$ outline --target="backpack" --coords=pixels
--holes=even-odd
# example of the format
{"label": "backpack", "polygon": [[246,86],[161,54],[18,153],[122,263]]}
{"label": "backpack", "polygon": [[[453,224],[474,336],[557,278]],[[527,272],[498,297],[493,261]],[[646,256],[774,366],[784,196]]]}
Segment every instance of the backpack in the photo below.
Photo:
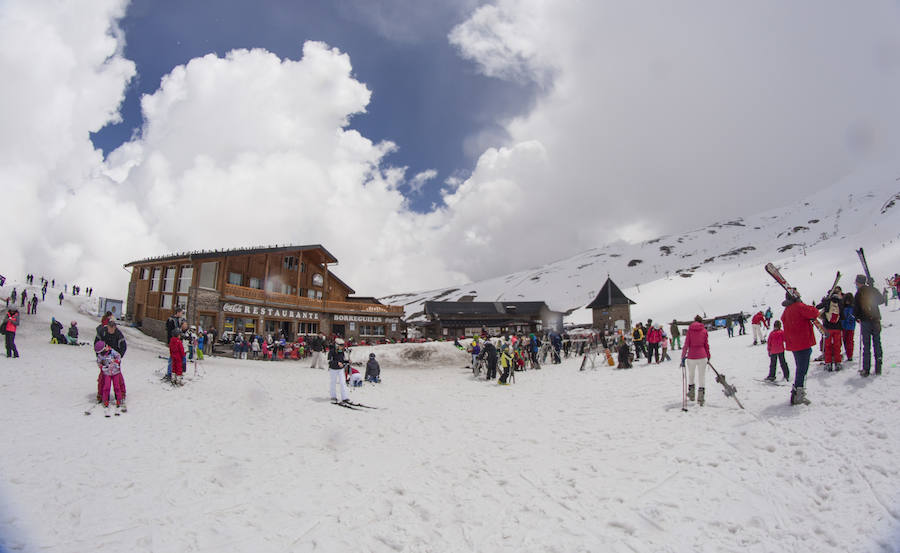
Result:
{"label": "backpack", "polygon": [[841,306],[840,301],[832,297],[833,298],[829,298],[828,303],[823,314],[824,320],[829,323],[834,324],[839,322],[841,315]]}

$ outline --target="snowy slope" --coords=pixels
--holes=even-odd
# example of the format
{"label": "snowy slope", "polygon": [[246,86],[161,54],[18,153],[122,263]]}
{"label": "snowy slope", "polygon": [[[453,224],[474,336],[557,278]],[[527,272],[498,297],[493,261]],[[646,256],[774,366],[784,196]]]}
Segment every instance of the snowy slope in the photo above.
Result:
{"label": "snowy slope", "polygon": [[[718,314],[777,304],[784,296],[762,269],[769,260],[782,268],[786,277],[812,300],[820,298],[831,283],[837,269],[847,276],[842,283],[852,285],[852,277],[861,271],[854,249],[865,248],[873,275],[884,277],[900,271],[900,182],[900,168],[873,167],[831,185],[804,202],[741,219],[716,223],[680,235],[664,236],[637,244],[615,243],[537,268],[457,287],[380,298],[387,303],[406,305],[407,320],[423,320],[424,301],[455,301],[464,296],[475,296],[475,301],[546,301],[553,309],[566,312],[580,309],[592,301],[609,275],[637,305],[631,310],[636,319],[687,320],[697,313]],[[566,321],[582,323],[591,321],[590,313],[582,308]]]}
{"label": "snowy slope", "polygon": [[[810,407],[788,407],[789,388],[754,382],[767,371],[767,355],[746,336],[728,339],[724,332],[711,333],[712,362],[738,387],[745,411],[723,396],[709,375],[708,405],[681,413],[681,373],[675,362],[623,371],[602,368],[578,372],[579,359],[517,375],[516,384],[506,387],[474,379],[464,367],[465,355],[448,343],[397,345],[354,349],[352,359],[363,360],[373,350],[381,360],[384,382],[353,391],[352,398],[382,409],[357,412],[329,405],[326,372],[295,362],[267,363],[218,357],[206,360],[196,376],[190,368],[185,388],[174,390],[160,383],[163,345],[130,328],[124,366],[130,411],[121,417],[83,416],[94,396],[96,369],[89,348],[48,344],[50,316],[77,321],[86,335],[96,323],[68,299],[63,307],[42,304],[38,315],[26,318],[17,340],[22,358],[0,360],[5,376],[0,382],[0,551],[47,552],[456,552],[772,552],[900,552],[900,427],[896,423],[900,393],[897,300],[885,309],[885,375],[862,380],[851,369],[835,374],[813,369],[808,380]],[[741,288],[740,273],[725,278]]]}

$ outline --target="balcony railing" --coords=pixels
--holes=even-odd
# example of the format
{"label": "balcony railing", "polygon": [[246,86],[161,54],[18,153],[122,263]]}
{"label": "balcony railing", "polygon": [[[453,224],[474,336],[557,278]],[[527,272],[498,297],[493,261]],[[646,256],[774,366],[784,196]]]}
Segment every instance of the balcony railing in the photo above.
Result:
{"label": "balcony railing", "polygon": [[378,315],[403,316],[404,310],[402,306],[385,305],[357,302],[325,301],[287,294],[278,293],[240,286],[226,284],[224,288],[224,295],[254,302],[262,302],[293,306],[305,309],[334,312],[352,312],[373,314]]}

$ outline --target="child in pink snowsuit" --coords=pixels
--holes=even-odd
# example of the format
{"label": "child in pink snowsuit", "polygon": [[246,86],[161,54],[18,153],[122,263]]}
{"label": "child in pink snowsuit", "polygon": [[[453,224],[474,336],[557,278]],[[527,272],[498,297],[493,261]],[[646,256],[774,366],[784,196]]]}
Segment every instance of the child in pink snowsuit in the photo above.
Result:
{"label": "child in pink snowsuit", "polygon": [[97,362],[101,372],[101,382],[100,386],[101,396],[101,400],[105,407],[109,407],[109,400],[110,388],[112,385],[116,398],[116,406],[124,406],[125,396],[124,381],[121,372],[121,355],[102,341],[97,341],[94,346],[97,354]]}

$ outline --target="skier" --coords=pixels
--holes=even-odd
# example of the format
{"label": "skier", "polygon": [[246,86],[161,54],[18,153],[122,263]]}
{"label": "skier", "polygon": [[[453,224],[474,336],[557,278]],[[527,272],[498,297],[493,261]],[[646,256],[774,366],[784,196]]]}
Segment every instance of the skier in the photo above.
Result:
{"label": "skier", "polygon": [[840,287],[835,287],[830,296],[823,298],[816,308],[820,309],[822,322],[826,332],[823,346],[825,367],[827,372],[842,370],[842,357],[841,353],[842,337],[842,306],[843,296]]}
{"label": "skier", "polygon": [[726,328],[728,335],[729,338],[732,338],[734,336],[733,332],[733,321],[731,317],[726,318]]}
{"label": "skier", "polygon": [[324,369],[324,356],[323,352],[324,348],[324,337],[320,334],[313,337],[311,345],[312,351],[312,361],[311,368],[317,368]]}
{"label": "skier", "polygon": [[875,366],[875,375],[880,375],[882,368],[882,349],[880,337],[881,327],[881,317],[878,305],[884,302],[884,296],[873,287],[865,275],[857,275],[856,280],[857,293],[854,302],[854,313],[860,324],[860,332],[863,349],[861,376],[866,377],[870,374],[871,359],[870,344],[874,348]]}
{"label": "skier", "polygon": [[854,338],[856,322],[856,318],[854,312],[854,298],[853,294],[849,292],[843,295],[842,306],[842,340],[846,357],[848,363],[853,361],[854,342]]}
{"label": "skier", "polygon": [[634,345],[635,351],[635,359],[640,359],[641,353],[645,351],[644,348],[644,338],[645,336],[643,327],[641,322],[638,322],[634,329],[632,333],[632,340]]}
{"label": "skier", "polygon": [[14,287],[9,298],[9,302],[10,302],[15,306],[17,299],[17,291],[15,287]]}
{"label": "skier", "polygon": [[762,324],[765,319],[764,315],[762,311],[759,311],[752,317],[751,324],[753,335],[753,345],[757,345],[759,343],[764,343],[765,341],[762,331]]}
{"label": "skier", "polygon": [[[184,316],[184,308],[177,305],[172,315],[166,320],[167,344],[170,343],[172,337],[176,329],[180,331]],[[162,379],[166,381],[171,381],[171,377],[173,369],[173,361],[170,355],[168,360],[166,376]],[[112,316],[109,312],[107,316]]]}
{"label": "skier", "polygon": [[78,334],[77,322],[73,320],[70,324],[67,334],[66,339],[69,345],[78,345]]}
{"label": "skier", "polygon": [[670,334],[672,346],[672,350],[681,349],[681,335],[679,327],[675,319],[674,318],[670,326]]}
{"label": "skier", "polygon": [[646,339],[647,343],[647,365],[653,363],[654,359],[658,365],[660,361],[660,354],[661,330],[656,326],[647,326],[647,335]]}
{"label": "skier", "polygon": [[[172,363],[171,367],[172,373],[169,379],[173,386],[183,386],[183,374],[185,367],[185,361],[186,357],[184,347],[182,340],[182,328],[177,328],[173,330],[171,338],[169,340],[169,350]],[[187,326],[184,322],[182,326]]]}
{"label": "skier", "polygon": [[123,409],[125,405],[125,387],[121,372],[121,355],[102,340],[95,342],[94,347],[97,357],[97,361],[100,373],[99,396],[108,417],[109,399],[110,388],[112,385],[116,398],[116,406]]}
{"label": "skier", "polygon": [[5,334],[5,342],[7,357],[19,358],[19,353],[15,344],[15,337],[20,320],[20,315],[18,309],[13,305],[7,312],[3,320],[0,324],[0,328]]}
{"label": "skier", "polygon": [[63,329],[63,325],[53,317],[51,317],[50,332],[51,330],[51,343],[58,344],[67,344],[67,341],[62,333]]}
{"label": "skier", "polygon": [[58,297],[59,301],[59,305],[61,306],[64,298],[64,295],[61,291]]}
{"label": "skier", "polygon": [[508,380],[512,366],[512,357],[509,352],[509,345],[505,343],[501,345],[500,361],[500,365],[503,370],[498,382],[500,385],[507,385],[509,384]]}
{"label": "skier", "polygon": [[38,306],[38,300],[36,294],[32,296],[31,305],[31,313],[32,315],[36,314],[37,304]]}
{"label": "skier", "polygon": [[815,306],[804,304],[799,297],[792,296],[790,292],[786,292],[786,298],[782,305],[786,308],[781,317],[785,335],[785,348],[793,353],[795,361],[795,377],[790,398],[790,405],[809,404],[804,386],[813,347],[816,342],[813,330],[813,322],[819,317],[819,311]]}
{"label": "skier", "polygon": [[27,299],[28,298],[27,289],[23,289],[23,290],[20,297],[21,297],[21,307],[26,307]]}
{"label": "skier", "polygon": [[745,325],[746,315],[741,311],[739,314],[738,320],[739,328],[739,335],[745,335],[746,333]]}
{"label": "skier", "polygon": [[336,388],[339,381],[340,385],[341,402],[345,402],[349,401],[349,394],[344,375],[344,370],[347,363],[344,356],[344,341],[340,338],[336,338],[333,346],[328,353],[330,383],[330,394],[332,402],[338,403]]}
{"label": "skier", "polygon": [[380,383],[380,366],[376,358],[375,353],[370,353],[369,356],[366,367],[365,380],[371,382],[376,383]]}
{"label": "skier", "polygon": [[493,380],[497,375],[497,368],[498,356],[496,348],[491,340],[486,340],[483,348],[482,355],[486,362],[487,369],[486,372],[486,380]]}
{"label": "skier", "polygon": [[696,315],[693,322],[688,327],[682,352],[681,367],[687,366],[689,375],[688,400],[695,401],[695,373],[699,370],[697,381],[699,385],[697,389],[696,401],[702,407],[705,402],[705,381],[706,365],[711,358],[707,331],[703,323],[703,319],[700,315]]}
{"label": "skier", "polygon": [[776,382],[776,363],[780,363],[783,375],[785,380],[789,380],[790,374],[788,366],[785,359],[785,339],[781,321],[776,320],[772,331],[768,338],[767,348],[770,358],[769,374],[765,379],[771,382]]}
{"label": "skier", "polygon": [[662,335],[662,339],[660,343],[661,349],[662,347],[661,361],[670,361],[671,359],[668,353],[669,346],[670,342],[668,337],[662,330],[660,324],[660,331]]}

